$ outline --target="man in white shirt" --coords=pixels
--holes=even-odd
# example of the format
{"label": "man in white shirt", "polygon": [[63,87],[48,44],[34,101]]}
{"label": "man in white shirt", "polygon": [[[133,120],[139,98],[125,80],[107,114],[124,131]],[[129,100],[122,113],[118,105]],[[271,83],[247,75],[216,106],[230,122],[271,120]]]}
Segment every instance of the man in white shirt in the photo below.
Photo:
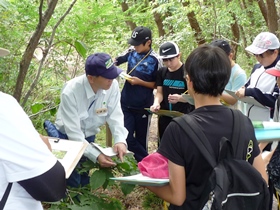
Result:
{"label": "man in white shirt", "polygon": [[[108,54],[102,53],[96,53],[89,56],[86,61],[85,68],[85,74],[75,78],[67,82],[64,87],[61,94],[61,102],[59,107],[55,124],[56,127],[61,134],[66,134],[67,138],[72,140],[93,142],[96,134],[100,131],[99,127],[103,125],[107,122],[111,131],[115,143],[113,147],[115,151],[119,154],[119,158],[122,160],[124,155],[127,151],[127,145],[126,140],[128,132],[124,126],[124,119],[120,104],[120,92],[118,82],[114,79],[123,71],[116,67]],[[115,165],[115,162],[109,157],[102,154],[92,146],[89,144],[85,151],[84,156],[94,162],[98,161],[101,167],[111,167]],[[83,186],[89,183],[89,178],[87,173],[80,175],[75,170],[67,181],[67,185],[74,187]]]}
{"label": "man in white shirt", "polygon": [[[64,197],[66,192],[65,173],[63,166],[50,151],[48,139],[41,137],[34,127],[31,121],[24,111],[15,99],[11,96],[0,91],[0,100],[1,104],[0,115],[0,185],[0,209],[11,210],[19,209],[22,210],[43,210],[41,201],[55,202]],[[0,48],[0,55],[1,57],[9,53],[7,50]],[[4,196],[5,192],[8,192],[8,196],[3,208]],[[9,183],[12,183],[10,191],[6,191]]]}

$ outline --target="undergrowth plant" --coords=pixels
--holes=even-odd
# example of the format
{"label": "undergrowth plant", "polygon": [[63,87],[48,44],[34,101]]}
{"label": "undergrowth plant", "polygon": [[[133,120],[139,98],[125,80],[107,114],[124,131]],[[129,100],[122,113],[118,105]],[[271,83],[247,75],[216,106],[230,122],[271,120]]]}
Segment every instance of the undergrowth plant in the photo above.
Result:
{"label": "undergrowth plant", "polygon": [[45,209],[52,210],[85,210],[89,209],[100,210],[120,210],[125,209],[123,205],[118,199],[110,197],[105,191],[117,188],[120,188],[124,195],[129,195],[135,187],[135,185],[125,184],[112,181],[110,177],[118,176],[122,176],[133,175],[139,172],[136,161],[133,157],[125,156],[123,162],[116,158],[114,160],[117,165],[113,168],[101,168],[99,164],[88,161],[84,162],[81,170],[80,171],[81,173],[85,171],[90,171],[90,183],[84,187],[76,188],[69,188],[67,191],[67,196],[62,200],[58,202],[45,204]]}

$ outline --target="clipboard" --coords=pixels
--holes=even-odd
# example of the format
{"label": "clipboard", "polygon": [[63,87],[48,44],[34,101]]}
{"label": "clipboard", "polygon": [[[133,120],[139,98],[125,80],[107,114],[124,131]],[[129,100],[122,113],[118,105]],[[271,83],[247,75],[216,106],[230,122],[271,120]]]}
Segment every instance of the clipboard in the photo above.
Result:
{"label": "clipboard", "polygon": [[182,94],[182,98],[189,103],[189,104],[194,105],[194,100],[192,96],[188,94]]}
{"label": "clipboard", "polygon": [[245,103],[252,104],[262,108],[266,108],[267,107],[263,105],[253,98],[254,97],[246,96],[241,98],[237,96],[236,95],[234,91],[226,90],[225,90],[227,93],[236,99]]}
{"label": "clipboard", "polygon": [[120,177],[110,177],[109,179],[111,180],[118,181],[123,183],[136,185],[147,186],[163,186],[168,184],[169,183],[169,179],[160,179],[152,178],[145,176],[144,176],[140,173],[135,175],[130,176]]}
{"label": "clipboard", "polygon": [[173,117],[171,118],[175,117],[179,117],[183,115],[185,114],[177,111],[167,110],[160,109],[160,110],[156,112],[153,112],[149,109],[151,108],[146,108],[144,109],[151,113],[161,116],[164,116]]}
{"label": "clipboard", "polygon": [[76,141],[63,139],[58,139],[50,137],[49,136],[49,140],[52,150],[52,152],[54,155],[62,165],[64,167],[66,175],[66,179],[69,178],[74,169],[81,158],[88,144],[87,142]]}

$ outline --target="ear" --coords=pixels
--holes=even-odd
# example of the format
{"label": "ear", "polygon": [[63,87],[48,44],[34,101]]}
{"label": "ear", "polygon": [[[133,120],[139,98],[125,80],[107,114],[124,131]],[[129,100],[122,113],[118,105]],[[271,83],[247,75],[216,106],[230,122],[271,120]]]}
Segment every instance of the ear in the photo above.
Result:
{"label": "ear", "polygon": [[97,76],[87,75],[87,78],[90,84],[92,84],[94,81],[96,77]]}

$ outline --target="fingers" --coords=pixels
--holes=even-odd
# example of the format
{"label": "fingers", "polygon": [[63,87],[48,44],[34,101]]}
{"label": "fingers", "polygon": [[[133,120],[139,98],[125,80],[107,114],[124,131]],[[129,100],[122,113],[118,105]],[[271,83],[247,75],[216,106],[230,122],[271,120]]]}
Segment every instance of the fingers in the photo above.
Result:
{"label": "fingers", "polygon": [[98,157],[98,161],[100,166],[103,167],[111,167],[116,165],[116,164],[110,157],[103,155],[105,154],[100,154]]}

